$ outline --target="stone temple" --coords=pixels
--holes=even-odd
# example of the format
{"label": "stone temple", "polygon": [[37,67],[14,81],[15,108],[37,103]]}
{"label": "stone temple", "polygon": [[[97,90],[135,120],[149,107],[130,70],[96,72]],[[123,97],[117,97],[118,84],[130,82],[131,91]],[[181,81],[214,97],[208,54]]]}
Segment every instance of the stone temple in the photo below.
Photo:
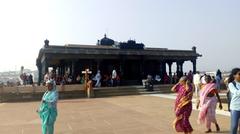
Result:
{"label": "stone temple", "polygon": [[[153,75],[159,75],[162,79],[167,71],[169,76],[172,80],[172,66],[175,62],[177,66],[176,71],[178,77],[183,76],[183,65],[185,61],[191,61],[193,66],[193,73],[196,73],[196,68],[197,58],[201,56],[196,50],[196,47],[194,47],[190,50],[170,50],[166,48],[151,48],[147,47],[142,43],[137,43],[133,40],[129,40],[126,42],[117,42],[109,38],[105,35],[101,40],[98,40],[96,45],[89,45],[69,44],[60,46],[58,45],[49,45],[49,41],[45,39],[45,44],[43,48],[40,49],[39,54],[37,58],[36,63],[39,72],[39,76],[38,85],[43,81],[44,74],[48,71],[48,67],[52,67],[55,72],[59,75],[63,75],[67,72],[75,78],[85,69],[89,69],[95,74],[99,69],[102,74],[111,74],[112,69],[116,69],[121,79],[121,85],[140,84],[142,78],[147,76],[148,74]],[[168,66],[169,70],[166,70],[166,66]]]}

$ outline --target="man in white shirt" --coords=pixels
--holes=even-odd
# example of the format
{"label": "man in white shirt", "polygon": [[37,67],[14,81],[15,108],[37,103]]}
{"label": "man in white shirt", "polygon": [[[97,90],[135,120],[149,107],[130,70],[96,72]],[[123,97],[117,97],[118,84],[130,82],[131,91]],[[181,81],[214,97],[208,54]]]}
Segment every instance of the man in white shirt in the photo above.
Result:
{"label": "man in white shirt", "polygon": [[200,87],[201,79],[200,81],[201,77],[199,73],[200,72],[196,72],[196,74],[194,74],[193,78],[193,82],[195,86],[195,92],[197,99],[199,95],[198,94],[199,89],[200,91]]}
{"label": "man in white shirt", "polygon": [[112,74],[112,81],[111,79],[112,83],[112,86],[115,86],[116,83],[117,73],[115,69],[113,69]]}

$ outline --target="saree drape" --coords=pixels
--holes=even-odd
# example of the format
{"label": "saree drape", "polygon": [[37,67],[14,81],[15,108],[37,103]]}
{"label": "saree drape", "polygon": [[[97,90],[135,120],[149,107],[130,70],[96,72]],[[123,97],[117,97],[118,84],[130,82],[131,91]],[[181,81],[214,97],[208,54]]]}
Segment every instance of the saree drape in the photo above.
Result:
{"label": "saree drape", "polygon": [[173,125],[174,129],[178,132],[184,132],[188,133],[193,131],[193,129],[191,125],[189,120],[192,110],[192,98],[193,94],[192,90],[192,86],[189,86],[189,89],[184,89],[186,88],[182,85],[180,85],[176,87],[176,91],[178,94],[175,103],[175,113],[176,117],[173,123]]}
{"label": "saree drape", "polygon": [[205,123],[207,128],[210,129],[211,122],[216,123],[216,116],[215,109],[216,111],[217,100],[216,96],[211,97],[207,97],[207,96],[212,90],[216,89],[216,88],[215,84],[211,83],[210,84],[206,84],[200,92],[200,110],[198,118],[198,122],[199,124],[203,124]]}
{"label": "saree drape", "polygon": [[42,125],[42,134],[53,134],[54,132],[54,124],[56,120],[57,116],[57,106],[58,94],[56,89],[55,89],[51,91],[46,91],[43,96],[41,104],[39,108],[39,115],[41,119]]}

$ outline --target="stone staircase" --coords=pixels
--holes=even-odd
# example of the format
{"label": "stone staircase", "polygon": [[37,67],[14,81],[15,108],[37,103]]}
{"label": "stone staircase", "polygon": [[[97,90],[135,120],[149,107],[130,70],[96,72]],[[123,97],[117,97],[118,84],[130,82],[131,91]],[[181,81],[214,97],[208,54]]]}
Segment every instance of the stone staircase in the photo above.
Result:
{"label": "stone staircase", "polygon": [[142,86],[127,86],[113,87],[109,87],[95,88],[94,91],[95,97],[108,97],[117,96],[132,95],[136,95],[151,94],[164,93],[168,93],[172,92],[170,90],[172,86],[173,85],[155,85],[154,87],[154,91],[148,92],[150,91],[146,91],[146,89]]}
{"label": "stone staircase", "polygon": [[[150,92],[146,91],[143,86],[130,86],[110,87],[106,87],[94,88],[94,95],[96,98],[103,97],[123,96],[130,95],[137,95],[150,94],[165,93],[169,93],[172,86],[173,85],[155,85],[154,87],[154,91]],[[19,88],[19,86],[17,90],[13,89],[5,90],[5,92],[1,92],[0,95],[0,101],[3,102],[9,102],[36,101],[40,101],[42,96],[44,92],[44,87],[35,87],[35,89],[31,89],[30,87],[23,87]],[[64,91],[59,90],[59,99],[67,99],[82,98],[86,98],[86,93],[83,89],[83,85],[67,85]],[[60,89],[60,87],[57,88]]]}

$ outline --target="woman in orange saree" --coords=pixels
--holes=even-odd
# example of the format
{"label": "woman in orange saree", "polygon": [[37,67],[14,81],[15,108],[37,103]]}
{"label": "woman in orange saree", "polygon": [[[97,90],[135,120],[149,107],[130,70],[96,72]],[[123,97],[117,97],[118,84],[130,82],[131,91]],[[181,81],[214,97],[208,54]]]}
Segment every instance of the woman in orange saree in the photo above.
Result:
{"label": "woman in orange saree", "polygon": [[177,132],[181,132],[185,134],[191,134],[193,130],[189,120],[192,110],[192,101],[193,91],[192,86],[189,82],[187,78],[185,76],[181,78],[177,84],[173,86],[172,91],[177,93],[177,97],[175,103],[175,113],[176,117],[173,123],[173,126],[176,131]]}

